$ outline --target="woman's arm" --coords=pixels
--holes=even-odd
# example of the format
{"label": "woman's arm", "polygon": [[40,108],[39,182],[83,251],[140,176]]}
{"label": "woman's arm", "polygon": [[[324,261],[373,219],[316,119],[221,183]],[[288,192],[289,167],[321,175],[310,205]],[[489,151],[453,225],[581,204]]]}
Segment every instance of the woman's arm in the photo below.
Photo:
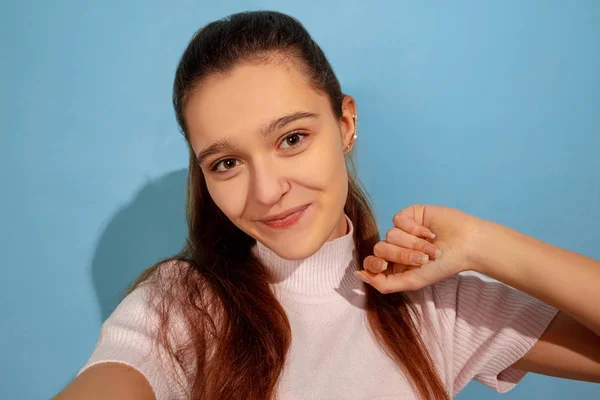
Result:
{"label": "woman's arm", "polygon": [[[385,241],[381,241],[375,246],[374,255],[364,259],[365,270],[357,275],[383,293],[417,290],[463,271],[473,270],[515,288],[560,310],[536,344],[513,366],[519,369],[554,376],[585,381],[600,382],[600,262],[537,240],[502,225],[481,219],[452,208],[427,205],[414,205],[400,211],[393,217],[394,227],[387,232]],[[430,259],[418,262],[426,254]]]}
{"label": "woman's arm", "polygon": [[92,400],[108,399],[121,400],[156,400],[150,385],[146,379],[139,371],[125,364],[110,362],[95,365],[89,368],[76,378],[55,397],[54,400],[77,400],[81,399]]}
{"label": "woman's arm", "polygon": [[514,364],[514,368],[557,377],[600,383],[600,262],[543,242],[499,224],[486,222],[482,228],[477,247],[481,250],[472,253],[473,269],[535,297],[561,310],[540,338],[527,354]]}
{"label": "woman's arm", "polygon": [[551,245],[499,224],[486,221],[479,232],[479,237],[475,240],[477,251],[471,253],[472,260],[470,264],[474,270],[513,287],[541,300],[567,313],[600,337],[600,261]]}

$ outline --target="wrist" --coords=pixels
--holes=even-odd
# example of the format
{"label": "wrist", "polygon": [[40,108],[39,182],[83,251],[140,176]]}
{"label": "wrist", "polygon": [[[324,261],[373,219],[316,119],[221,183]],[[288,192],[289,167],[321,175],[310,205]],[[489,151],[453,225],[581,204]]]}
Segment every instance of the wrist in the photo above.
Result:
{"label": "wrist", "polygon": [[474,232],[467,252],[467,264],[469,269],[489,276],[493,266],[493,260],[499,259],[497,253],[501,247],[502,241],[500,233],[502,226],[494,222],[480,219]]}

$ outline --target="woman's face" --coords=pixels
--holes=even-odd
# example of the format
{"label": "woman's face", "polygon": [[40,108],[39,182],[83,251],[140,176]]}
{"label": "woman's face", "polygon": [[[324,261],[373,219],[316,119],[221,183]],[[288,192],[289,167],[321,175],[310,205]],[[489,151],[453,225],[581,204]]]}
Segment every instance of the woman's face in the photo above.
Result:
{"label": "woman's face", "polygon": [[351,140],[355,127],[353,116],[355,109],[354,100],[348,96],[343,101],[343,117],[339,120],[334,116],[328,97],[315,91],[296,68],[288,62],[257,64],[240,64],[229,73],[209,76],[192,94],[184,111],[192,147],[199,160],[210,195],[222,212],[240,229],[285,259],[301,259],[312,255],[326,242],[346,234],[346,222],[343,212],[348,190],[348,179],[343,149]]}

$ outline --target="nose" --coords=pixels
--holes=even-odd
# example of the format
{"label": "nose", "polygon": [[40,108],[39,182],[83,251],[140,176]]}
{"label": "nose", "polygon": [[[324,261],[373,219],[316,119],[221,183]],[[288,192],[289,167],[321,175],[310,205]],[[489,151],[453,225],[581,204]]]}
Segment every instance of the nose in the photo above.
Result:
{"label": "nose", "polygon": [[255,201],[263,205],[270,206],[277,203],[284,194],[289,190],[290,186],[288,181],[285,177],[283,171],[267,159],[261,159],[254,162],[251,168],[250,194]]}

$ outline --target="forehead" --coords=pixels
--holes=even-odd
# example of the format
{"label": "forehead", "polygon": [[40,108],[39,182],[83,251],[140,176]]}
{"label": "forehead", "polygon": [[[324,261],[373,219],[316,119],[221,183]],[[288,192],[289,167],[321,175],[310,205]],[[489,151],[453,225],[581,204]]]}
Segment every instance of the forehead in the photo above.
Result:
{"label": "forehead", "polygon": [[207,78],[190,97],[184,110],[191,141],[199,145],[225,137],[255,132],[264,124],[283,115],[300,111],[306,111],[324,115],[331,108],[327,96],[314,90],[300,71],[288,63],[262,63],[260,64],[241,64],[226,74],[216,74]]}

